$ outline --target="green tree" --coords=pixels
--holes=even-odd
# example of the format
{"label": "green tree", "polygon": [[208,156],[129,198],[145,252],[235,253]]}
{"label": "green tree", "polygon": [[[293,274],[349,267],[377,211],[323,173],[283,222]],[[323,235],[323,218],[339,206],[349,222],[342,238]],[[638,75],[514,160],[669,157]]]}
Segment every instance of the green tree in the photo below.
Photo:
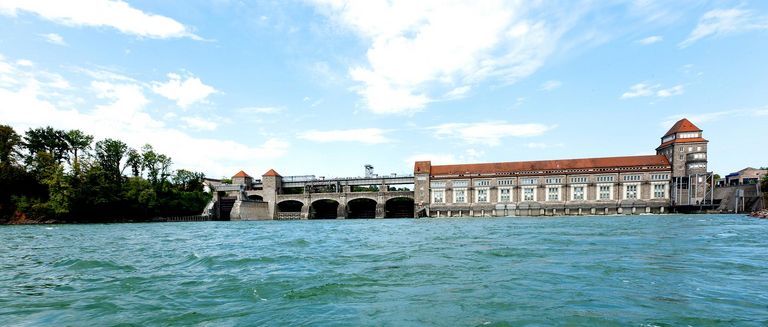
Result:
{"label": "green tree", "polygon": [[89,149],[93,140],[93,136],[85,134],[85,133],[79,130],[70,130],[65,135],[65,140],[68,146],[69,154],[67,160],[76,176],[80,173],[80,154]]}
{"label": "green tree", "polygon": [[21,143],[21,138],[15,131],[12,127],[5,125],[0,125],[0,165],[6,165],[11,164],[15,162],[15,156],[18,150],[17,148]]}
{"label": "green tree", "polygon": [[202,191],[203,185],[204,174],[190,171],[183,169],[178,169],[172,179],[174,186],[180,191],[185,191],[189,192],[196,191]]}
{"label": "green tree", "polygon": [[133,177],[140,177],[143,172],[143,162],[142,155],[135,149],[131,148],[127,154],[126,167],[131,167],[131,172]]}
{"label": "green tree", "polygon": [[38,153],[43,152],[49,154],[52,159],[58,163],[67,158],[69,150],[69,146],[66,140],[66,132],[62,130],[57,130],[49,126],[50,127],[31,129],[25,133],[23,144],[28,153],[27,160],[30,161],[34,159]]}
{"label": "green tree", "polygon": [[111,139],[106,139],[96,143],[95,149],[96,155],[96,159],[98,163],[104,171],[108,179],[119,184],[122,178],[120,166],[121,161],[128,151],[128,146],[122,141]]}

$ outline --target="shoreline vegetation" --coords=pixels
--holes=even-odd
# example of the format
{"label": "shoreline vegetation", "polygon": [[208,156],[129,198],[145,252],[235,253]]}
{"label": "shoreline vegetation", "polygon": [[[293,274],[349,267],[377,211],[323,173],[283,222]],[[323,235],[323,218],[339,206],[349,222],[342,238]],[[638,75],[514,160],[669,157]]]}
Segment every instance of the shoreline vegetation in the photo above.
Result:
{"label": "shoreline vegetation", "polygon": [[60,130],[49,127],[29,129],[21,136],[11,126],[0,125],[0,224],[149,222],[157,217],[199,215],[212,197],[203,188],[204,174],[183,169],[171,170],[172,161],[170,157],[156,151],[148,143],[140,149],[132,149],[123,141],[109,138],[95,142],[93,137],[79,130]]}

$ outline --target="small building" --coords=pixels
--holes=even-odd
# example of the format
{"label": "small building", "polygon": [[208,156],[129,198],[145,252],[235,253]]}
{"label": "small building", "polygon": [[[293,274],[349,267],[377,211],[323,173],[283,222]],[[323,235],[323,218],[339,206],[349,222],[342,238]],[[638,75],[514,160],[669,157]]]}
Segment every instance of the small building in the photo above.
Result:
{"label": "small building", "polygon": [[237,185],[241,185],[239,184],[245,185],[245,190],[250,189],[251,185],[253,182],[253,178],[249,175],[243,171],[242,170],[235,174],[232,178],[232,184]]}
{"label": "small building", "polygon": [[748,167],[743,169],[725,176],[725,185],[730,186],[745,185],[752,184],[756,184],[760,182],[764,177],[768,175],[768,169],[757,169],[750,167]]}

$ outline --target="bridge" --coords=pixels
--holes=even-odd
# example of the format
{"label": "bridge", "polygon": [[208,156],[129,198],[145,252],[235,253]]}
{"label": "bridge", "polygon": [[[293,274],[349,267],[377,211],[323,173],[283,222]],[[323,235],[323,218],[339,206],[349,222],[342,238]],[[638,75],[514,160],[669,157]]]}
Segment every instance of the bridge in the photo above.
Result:
{"label": "bridge", "polygon": [[254,179],[242,171],[234,176],[231,184],[210,183],[209,187],[215,191],[214,204],[209,206],[213,214],[223,220],[301,219],[343,219],[366,218],[410,218],[416,216],[420,209],[414,202],[414,192],[401,186],[414,184],[414,177],[393,175],[383,176],[370,175],[363,177],[349,177],[327,178],[311,175],[283,177],[271,169],[259,179]]}

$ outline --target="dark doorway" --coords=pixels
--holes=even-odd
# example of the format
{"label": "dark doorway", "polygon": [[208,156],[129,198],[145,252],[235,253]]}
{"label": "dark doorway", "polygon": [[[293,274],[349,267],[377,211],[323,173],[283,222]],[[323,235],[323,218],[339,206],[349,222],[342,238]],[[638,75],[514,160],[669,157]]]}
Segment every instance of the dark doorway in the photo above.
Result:
{"label": "dark doorway", "polygon": [[354,219],[357,218],[370,219],[375,218],[377,202],[371,199],[361,198],[349,201],[347,205],[348,214],[348,218]]}
{"label": "dark doorway", "polygon": [[337,219],[337,212],[339,204],[336,200],[319,200],[312,203],[310,210],[310,219]]}
{"label": "dark doorway", "polygon": [[263,202],[263,197],[258,195],[252,194],[254,195],[248,195],[248,199],[251,200],[256,201]]}
{"label": "dark doorway", "polygon": [[303,203],[299,201],[293,200],[288,200],[278,203],[278,211],[281,212],[301,212],[302,206],[303,208]]}
{"label": "dark doorway", "polygon": [[399,197],[391,199],[386,202],[386,213],[385,218],[414,218],[414,200],[410,198]]}

